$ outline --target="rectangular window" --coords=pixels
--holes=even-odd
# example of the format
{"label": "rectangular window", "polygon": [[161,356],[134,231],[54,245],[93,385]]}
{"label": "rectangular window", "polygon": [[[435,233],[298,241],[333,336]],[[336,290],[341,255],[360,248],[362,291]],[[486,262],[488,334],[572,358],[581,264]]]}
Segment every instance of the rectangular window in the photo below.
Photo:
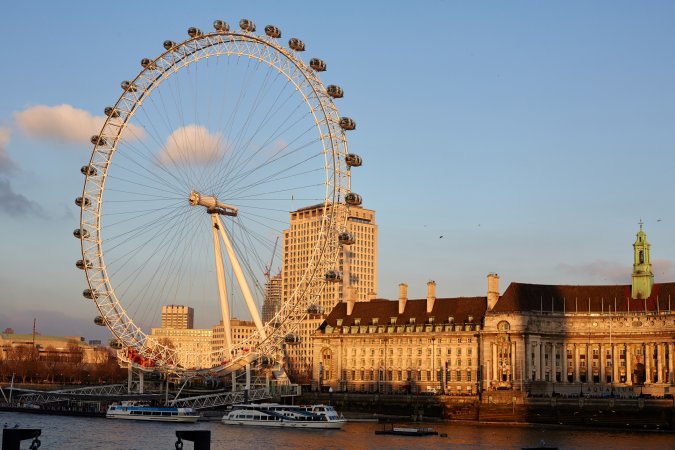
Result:
{"label": "rectangular window", "polygon": [[458,370],[456,372],[456,380],[454,381],[461,381],[461,372],[462,371]]}

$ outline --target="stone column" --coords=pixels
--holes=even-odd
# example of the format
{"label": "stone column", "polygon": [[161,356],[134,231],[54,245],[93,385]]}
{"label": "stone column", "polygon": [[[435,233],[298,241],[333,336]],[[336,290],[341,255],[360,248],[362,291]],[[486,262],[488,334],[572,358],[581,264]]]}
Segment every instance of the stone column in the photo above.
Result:
{"label": "stone column", "polygon": [[540,342],[533,342],[533,346],[534,360],[534,366],[533,366],[535,374],[535,380],[540,380],[540,357],[541,353],[539,347],[541,345]]}
{"label": "stone column", "polygon": [[516,353],[516,342],[514,341],[512,342],[511,343],[511,353],[510,364],[511,382],[515,384],[516,376],[516,364],[517,360]]}
{"label": "stone column", "polygon": [[607,382],[607,378],[605,376],[605,368],[607,365],[607,355],[605,355],[605,346],[602,344],[600,344],[600,350],[598,350],[600,353],[600,357],[598,360],[598,364],[600,364],[600,383],[604,383],[603,384]]}
{"label": "stone column", "polygon": [[668,379],[671,384],[675,382],[675,344],[671,343],[667,343],[668,353]]}
{"label": "stone column", "polygon": [[652,372],[653,354],[652,343],[645,343],[643,347],[644,358],[645,364],[645,384],[650,384],[652,381]]}
{"label": "stone column", "polygon": [[497,344],[493,342],[492,347],[492,380],[497,381],[498,381],[498,353]]}
{"label": "stone column", "polygon": [[619,358],[619,350],[617,344],[612,344],[612,383],[617,383],[619,379],[619,367],[620,363]]}
{"label": "stone column", "polygon": [[545,380],[545,373],[546,365],[545,361],[546,347],[546,343],[544,342],[540,342],[540,380]]}
{"label": "stone column", "polygon": [[632,346],[628,344],[626,344],[626,360],[625,358],[626,364],[626,384],[631,385],[632,385],[632,365],[631,356]]}
{"label": "stone column", "polygon": [[658,378],[656,381],[659,383],[665,383],[665,377],[663,361],[665,354],[664,343],[657,343],[657,370]]}
{"label": "stone column", "polygon": [[580,381],[580,364],[579,351],[579,347],[576,343],[574,346],[574,355],[575,359],[574,364],[574,369],[575,373],[574,378],[575,382],[579,383]]}
{"label": "stone column", "polygon": [[561,362],[562,366],[561,371],[561,381],[565,383],[567,382],[567,375],[568,371],[567,364],[567,349],[565,343],[561,343]]}

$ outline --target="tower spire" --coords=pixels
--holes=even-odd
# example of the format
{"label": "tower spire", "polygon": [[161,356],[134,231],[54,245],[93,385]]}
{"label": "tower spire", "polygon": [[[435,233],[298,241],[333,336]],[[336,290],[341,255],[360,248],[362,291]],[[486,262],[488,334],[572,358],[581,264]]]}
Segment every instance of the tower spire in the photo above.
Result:
{"label": "tower spire", "polygon": [[650,260],[650,245],[647,240],[646,234],[643,230],[643,222],[641,218],[639,224],[640,228],[636,236],[636,240],[633,245],[634,251],[634,260],[632,278],[632,282],[631,297],[635,299],[647,299],[651,294],[654,277]]}

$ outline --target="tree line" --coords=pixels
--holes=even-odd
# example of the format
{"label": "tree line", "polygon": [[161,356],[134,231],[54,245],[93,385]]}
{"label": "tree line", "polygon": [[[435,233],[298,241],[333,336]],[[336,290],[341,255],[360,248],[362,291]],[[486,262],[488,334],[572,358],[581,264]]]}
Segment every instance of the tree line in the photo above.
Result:
{"label": "tree line", "polygon": [[14,376],[14,383],[80,384],[91,385],[116,383],[125,380],[127,376],[126,369],[121,369],[115,357],[108,348],[102,347],[93,349],[91,354],[86,358],[83,350],[76,341],[70,341],[65,349],[57,349],[51,346],[39,349],[34,346],[26,345],[19,345],[6,348],[0,354],[0,381],[9,383]]}

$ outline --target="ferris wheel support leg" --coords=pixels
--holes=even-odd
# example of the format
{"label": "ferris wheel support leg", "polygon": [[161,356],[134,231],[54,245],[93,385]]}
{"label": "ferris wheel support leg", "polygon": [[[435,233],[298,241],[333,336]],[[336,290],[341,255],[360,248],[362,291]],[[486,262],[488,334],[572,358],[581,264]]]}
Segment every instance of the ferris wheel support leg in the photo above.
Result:
{"label": "ferris wheel support leg", "polygon": [[237,388],[236,375],[236,371],[234,371],[231,373],[232,381],[232,392],[235,392]]}
{"label": "ferris wheel support leg", "polygon": [[214,250],[216,269],[218,289],[225,337],[224,347],[225,351],[225,359],[230,359],[230,350],[232,346],[232,342],[229,306],[227,296],[227,288],[224,273],[223,263],[220,245],[220,241],[218,235],[218,229],[222,226],[217,214],[212,214],[212,230]]}
{"label": "ferris wheel support leg", "polygon": [[144,392],[144,372],[141,370],[138,371],[139,381],[139,389],[138,387],[139,394],[143,394]]}
{"label": "ferris wheel support leg", "polygon": [[241,289],[251,316],[259,333],[261,340],[266,339],[266,334],[256,306],[249,287],[242,270],[226,232],[217,214],[212,215],[219,226],[218,228],[222,239],[225,245],[233,270]]}
{"label": "ferris wheel support leg", "polygon": [[130,394],[132,393],[133,370],[131,363],[129,363],[128,368],[127,390],[127,393]]}
{"label": "ferris wheel support leg", "polygon": [[247,365],[246,363],[246,382],[245,389],[248,390],[250,389],[251,383],[251,366],[249,362]]}

